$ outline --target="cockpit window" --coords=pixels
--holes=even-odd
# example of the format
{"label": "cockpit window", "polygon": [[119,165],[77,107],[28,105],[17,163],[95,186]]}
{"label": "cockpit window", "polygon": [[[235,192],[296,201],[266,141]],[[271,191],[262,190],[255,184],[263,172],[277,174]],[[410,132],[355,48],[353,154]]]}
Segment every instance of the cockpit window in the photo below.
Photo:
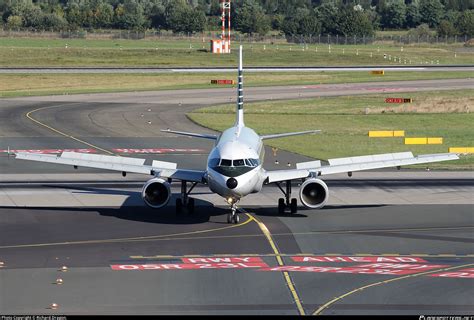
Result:
{"label": "cockpit window", "polygon": [[236,167],[241,166],[245,166],[245,163],[243,159],[236,159],[238,160],[233,160],[233,166]]}
{"label": "cockpit window", "polygon": [[232,165],[232,161],[228,159],[221,159],[220,167],[221,166],[230,167]]}
{"label": "cockpit window", "polygon": [[259,164],[259,160],[257,159],[245,159],[249,162],[250,166],[255,167],[257,167]]}
{"label": "cockpit window", "polygon": [[221,158],[211,158],[209,161],[209,166],[211,167],[215,167],[219,165],[220,159]]}

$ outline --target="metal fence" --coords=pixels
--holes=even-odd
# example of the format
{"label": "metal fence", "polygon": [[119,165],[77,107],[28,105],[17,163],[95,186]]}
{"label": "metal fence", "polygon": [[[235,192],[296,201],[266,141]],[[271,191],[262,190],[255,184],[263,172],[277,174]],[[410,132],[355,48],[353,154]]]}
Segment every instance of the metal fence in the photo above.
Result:
{"label": "metal fence", "polygon": [[[364,45],[382,43],[411,44],[409,45],[426,44],[460,44],[468,42],[472,37],[464,36],[456,36],[452,37],[431,35],[418,36],[408,35],[358,36],[322,35],[323,34],[306,36],[300,35],[293,35],[289,36],[281,35],[268,35],[264,36],[235,33],[231,35],[233,41],[249,43],[255,42],[268,43],[323,44],[354,45]],[[70,31],[71,30],[57,32],[44,30],[12,30],[0,29],[0,37],[62,38],[103,39],[127,39],[138,40],[142,39],[155,40],[177,40],[200,41],[205,42],[211,39],[218,39],[220,36],[220,32],[183,33],[178,34],[167,31],[148,30],[144,31],[116,30]]]}

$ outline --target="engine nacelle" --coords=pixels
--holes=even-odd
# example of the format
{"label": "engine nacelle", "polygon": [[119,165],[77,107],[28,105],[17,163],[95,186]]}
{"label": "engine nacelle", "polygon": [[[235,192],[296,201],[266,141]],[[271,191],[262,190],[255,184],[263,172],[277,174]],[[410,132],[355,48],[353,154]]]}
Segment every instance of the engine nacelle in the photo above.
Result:
{"label": "engine nacelle", "polygon": [[171,195],[170,184],[166,181],[160,178],[154,178],[147,181],[142,190],[142,197],[145,203],[149,206],[153,208],[160,208],[166,205],[170,201]]}
{"label": "engine nacelle", "polygon": [[299,195],[300,195],[300,199],[304,206],[312,209],[321,208],[325,205],[328,199],[329,191],[327,185],[322,180],[313,178],[307,180],[301,185]]}

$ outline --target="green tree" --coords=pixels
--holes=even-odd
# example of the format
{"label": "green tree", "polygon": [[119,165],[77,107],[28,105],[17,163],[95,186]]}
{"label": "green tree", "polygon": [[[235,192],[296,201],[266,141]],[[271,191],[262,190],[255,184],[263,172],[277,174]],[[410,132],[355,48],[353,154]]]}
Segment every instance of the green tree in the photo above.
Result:
{"label": "green tree", "polygon": [[286,18],[282,27],[285,35],[293,35],[314,36],[320,34],[321,30],[321,24],[316,13],[312,10],[304,8],[298,8],[294,15]]}
{"label": "green tree", "polygon": [[444,12],[444,7],[439,0],[420,0],[419,7],[421,18],[421,23],[427,23],[431,27],[436,27],[439,23],[443,16]]}
{"label": "green tree", "polygon": [[441,20],[437,28],[437,34],[440,36],[447,36],[449,37],[454,36],[458,34],[458,32],[454,26],[453,23],[447,20]]}
{"label": "green tree", "polygon": [[374,30],[372,25],[367,15],[363,11],[355,10],[351,6],[347,6],[339,12],[336,22],[336,30],[337,34],[347,36],[373,36]]}
{"label": "green tree", "polygon": [[143,8],[141,4],[133,0],[125,0],[123,4],[118,6],[115,11],[115,25],[121,29],[136,30],[140,31],[146,29],[149,25],[148,21],[145,16]]}
{"label": "green tree", "polygon": [[386,8],[383,12],[381,22],[384,27],[393,28],[400,28],[405,25],[407,8],[403,0],[396,0],[398,1],[391,2]]}
{"label": "green tree", "polygon": [[455,25],[460,35],[471,37],[474,36],[474,10],[467,10],[462,13],[461,13],[457,22]]}
{"label": "green tree", "polygon": [[43,15],[43,20],[41,24],[42,28],[49,30],[60,31],[66,29],[68,25],[66,20],[63,18],[53,13],[50,13]]}
{"label": "green tree", "polygon": [[23,24],[23,21],[21,16],[15,15],[10,15],[7,19],[7,28],[11,30],[15,30],[21,28]]}
{"label": "green tree", "polygon": [[189,33],[198,32],[203,31],[206,23],[206,18],[203,12],[197,9],[192,8],[188,3],[182,0],[177,1],[173,1],[169,2],[165,10],[165,15],[166,27],[174,32],[184,32]]}
{"label": "green tree", "polygon": [[406,16],[406,24],[405,26],[409,28],[414,28],[420,24],[421,20],[421,16],[419,10],[418,2],[415,1],[407,5]]}
{"label": "green tree", "polygon": [[336,34],[337,30],[336,21],[338,16],[339,10],[338,6],[333,2],[326,2],[319,6],[316,10],[316,14],[321,24],[321,34]]}
{"label": "green tree", "polygon": [[252,0],[245,0],[241,7],[237,8],[235,12],[236,15],[235,20],[235,29],[244,33],[251,34],[257,33],[261,35],[265,35],[270,29],[270,20],[265,14],[262,8],[256,1]]}

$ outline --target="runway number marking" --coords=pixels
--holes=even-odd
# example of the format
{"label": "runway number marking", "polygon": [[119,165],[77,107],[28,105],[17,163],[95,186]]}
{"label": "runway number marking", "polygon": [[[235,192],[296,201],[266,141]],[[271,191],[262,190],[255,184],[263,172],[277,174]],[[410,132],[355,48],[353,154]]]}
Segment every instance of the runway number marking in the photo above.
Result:
{"label": "runway number marking", "polygon": [[294,256],[290,258],[296,262],[383,262],[406,263],[412,263],[419,262],[423,263],[428,262],[423,259],[418,257],[400,257],[378,256],[363,257],[341,256]]}
{"label": "runway number marking", "polygon": [[186,264],[155,264],[133,265],[111,265],[112,270],[176,270],[182,270],[205,269],[232,269],[255,268],[264,268],[269,266],[265,263],[188,263],[190,264],[184,263]]}

